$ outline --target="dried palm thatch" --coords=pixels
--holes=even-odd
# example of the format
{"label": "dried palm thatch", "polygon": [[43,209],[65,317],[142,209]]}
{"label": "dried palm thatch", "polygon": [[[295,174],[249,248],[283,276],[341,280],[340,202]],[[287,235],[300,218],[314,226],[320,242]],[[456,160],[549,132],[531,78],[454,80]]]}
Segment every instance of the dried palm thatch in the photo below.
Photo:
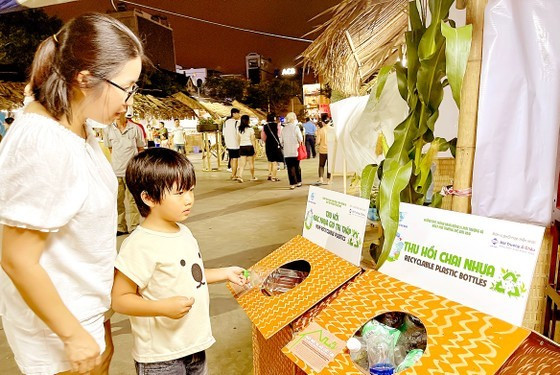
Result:
{"label": "dried palm thatch", "polygon": [[184,93],[178,92],[172,96],[177,100],[190,107],[197,113],[198,117],[207,117],[206,114],[210,115],[213,119],[219,119],[221,116],[215,113],[195,99],[190,97]]}
{"label": "dried palm thatch", "polygon": [[258,119],[259,120],[265,120],[266,118],[266,114],[260,110],[251,108],[242,103],[241,103],[236,100],[235,99],[232,103],[233,107],[240,109],[241,113],[247,112],[250,117],[254,117]]}
{"label": "dried palm thatch", "polygon": [[395,61],[404,42],[404,33],[408,28],[407,0],[345,0],[320,15],[331,14],[329,21],[315,29],[313,33],[322,32],[300,56],[303,60],[304,66],[311,66],[333,89],[348,95],[358,95],[360,87],[372,79],[381,67]]}
{"label": "dried palm thatch", "polygon": [[204,99],[199,99],[200,103],[211,111],[215,113],[220,117],[229,117],[231,114],[231,109],[235,107],[240,110],[241,115],[247,115],[251,117],[255,117],[260,118],[254,111],[254,110],[234,100],[234,106],[230,105],[221,103],[213,100],[209,98]]}
{"label": "dried palm thatch", "polygon": [[180,101],[172,97],[162,98],[156,98],[150,95],[142,95],[136,94],[134,98],[134,112],[143,118],[150,117],[165,120],[180,118],[192,118],[197,116],[194,110]]}
{"label": "dried palm thatch", "polygon": [[25,83],[17,82],[0,82],[0,110],[6,110],[11,111],[23,106],[23,104]]}

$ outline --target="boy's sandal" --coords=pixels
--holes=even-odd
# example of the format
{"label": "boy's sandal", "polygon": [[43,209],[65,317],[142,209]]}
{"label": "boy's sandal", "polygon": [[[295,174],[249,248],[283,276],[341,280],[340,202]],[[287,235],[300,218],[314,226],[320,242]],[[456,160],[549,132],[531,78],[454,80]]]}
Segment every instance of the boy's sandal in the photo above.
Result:
{"label": "boy's sandal", "polygon": [[270,180],[274,182],[278,182],[281,180],[278,178],[274,177],[273,176]]}
{"label": "boy's sandal", "polygon": [[242,183],[245,181],[243,179],[238,177],[237,179],[236,177],[236,181],[240,182],[238,183]]}

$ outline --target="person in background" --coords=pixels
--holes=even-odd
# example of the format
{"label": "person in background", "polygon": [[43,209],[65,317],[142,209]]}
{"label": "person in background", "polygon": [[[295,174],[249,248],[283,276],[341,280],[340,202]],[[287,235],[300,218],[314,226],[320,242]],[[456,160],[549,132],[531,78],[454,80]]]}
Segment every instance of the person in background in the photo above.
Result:
{"label": "person in background", "polygon": [[223,129],[223,136],[228,153],[231,166],[231,180],[237,180],[238,176],[237,173],[239,157],[240,157],[240,148],[238,136],[238,129],[240,117],[240,111],[236,108],[232,108],[230,114],[231,112],[231,117],[224,122]]}
{"label": "person in background", "polygon": [[318,171],[319,179],[318,183],[323,184],[331,184],[331,175],[328,171],[328,164],[327,167],[327,183],[324,182],[324,170],[328,160],[327,134],[328,130],[327,126],[320,121],[318,123],[319,128],[317,131],[317,144],[316,144],[319,155],[319,166]]}
{"label": "person in background", "polygon": [[251,174],[251,181],[255,181],[258,180],[255,174],[254,162],[255,160],[255,141],[256,143],[255,132],[249,123],[250,119],[248,115],[243,115],[240,120],[240,124],[238,128],[238,139],[240,146],[240,158],[237,181],[241,183],[243,182],[243,172],[248,163]]}
{"label": "person in background", "polygon": [[194,205],[195,171],[190,161],[183,155],[169,149],[153,148],[140,153],[131,160],[126,172],[126,181],[145,220],[123,243],[115,264],[116,272],[112,295],[112,306],[115,311],[130,316],[133,340],[132,353],[138,375],[204,375],[208,374],[205,351],[215,343],[211,328],[208,284],[224,281],[228,281],[241,286],[247,283],[241,267],[232,267],[205,269],[197,241],[187,226],[181,223],[188,218]]}
{"label": "person in background", "polygon": [[261,138],[265,143],[265,147],[268,163],[268,180],[276,182],[281,181],[277,177],[278,163],[284,161],[282,147],[280,143],[281,133],[281,128],[276,121],[276,115],[270,112],[267,116],[267,122],[265,123],[261,132]]}
{"label": "person in background", "polygon": [[[140,216],[132,196],[126,185],[124,178],[127,164],[138,152],[143,151],[145,146],[142,134],[137,126],[127,120],[123,112],[119,117],[116,122],[108,126],[104,130],[104,143],[111,153],[111,164],[118,181],[118,188],[117,205],[118,215],[117,236],[127,234],[139,225]],[[129,215],[130,221],[127,228],[126,207],[125,200],[130,210]]]}
{"label": "person in background", "polygon": [[178,152],[183,153],[181,154],[186,155],[186,139],[184,131],[180,124],[180,120],[175,118],[174,123],[175,127],[171,134],[171,138],[170,140],[173,145],[173,149]]}
{"label": "person in background", "polygon": [[69,21],[56,33],[39,44],[31,68],[31,89],[35,99],[19,115],[0,146],[0,222],[3,239],[1,243],[0,302],[3,329],[21,372],[28,375],[58,374],[67,372],[96,375],[107,374],[113,351],[110,322],[105,316],[109,309],[116,254],[115,224],[117,220],[116,202],[117,180],[95,137],[87,119],[109,125],[132,104],[144,57],[143,47],[138,38],[122,23],[106,14],[86,13]]}
{"label": "person in background", "polygon": [[303,144],[303,136],[297,124],[297,118],[294,112],[289,112],[286,116],[280,140],[283,147],[286,166],[291,190],[302,186],[300,162],[297,157],[298,155],[298,147]]}
{"label": "person in background", "polygon": [[146,133],[147,147],[150,148],[155,147],[153,130],[152,126],[149,124],[148,124],[146,129]]}
{"label": "person in background", "polygon": [[316,124],[311,121],[309,117],[306,117],[306,121],[303,125],[305,136],[305,144],[307,152],[307,156],[308,160],[312,156],[314,159],[316,156],[316,151],[315,147],[316,141]]}

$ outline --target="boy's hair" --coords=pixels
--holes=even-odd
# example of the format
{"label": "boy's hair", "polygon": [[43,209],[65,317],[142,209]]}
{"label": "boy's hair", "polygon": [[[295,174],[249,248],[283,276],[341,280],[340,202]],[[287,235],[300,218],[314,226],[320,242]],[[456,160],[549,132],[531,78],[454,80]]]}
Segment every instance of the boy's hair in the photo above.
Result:
{"label": "boy's hair", "polygon": [[125,177],[127,186],[133,196],[139,211],[143,217],[147,217],[150,212],[150,207],[144,203],[141,197],[143,191],[156,203],[160,203],[164,197],[164,195],[172,190],[176,183],[178,190],[189,190],[196,185],[196,179],[194,167],[187,157],[173,150],[165,148],[149,148],[136,155],[128,164]]}
{"label": "boy's hair", "polygon": [[236,108],[232,108],[230,112],[231,114],[232,117],[235,113],[240,113],[240,110]]}
{"label": "boy's hair", "polygon": [[9,117],[4,120],[8,125],[10,125],[14,122],[14,118],[10,117]]}

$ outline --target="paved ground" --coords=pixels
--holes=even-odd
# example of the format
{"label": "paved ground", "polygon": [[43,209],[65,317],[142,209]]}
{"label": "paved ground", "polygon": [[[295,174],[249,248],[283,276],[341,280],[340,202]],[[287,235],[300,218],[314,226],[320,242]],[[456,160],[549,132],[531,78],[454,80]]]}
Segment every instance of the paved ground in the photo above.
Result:
{"label": "paved ground", "polygon": [[[316,181],[318,159],[305,160],[302,165],[304,187],[290,191],[285,170],[278,171],[279,182],[266,181],[267,166],[264,160],[257,160],[257,175],[260,181],[239,183],[229,181],[227,171],[202,172],[200,154],[190,156],[196,166],[198,183],[195,192],[195,206],[190,218],[186,222],[199,242],[206,268],[211,268],[231,265],[250,266],[296,235],[301,233],[309,184]],[[250,322],[223,283],[210,286],[210,307],[213,332],[217,342],[208,352],[210,370],[211,374],[244,375],[252,374],[252,355]],[[131,342],[130,326],[126,317],[118,314],[112,318],[115,351],[110,374],[134,374],[133,362],[130,354]],[[0,326],[0,375],[19,374],[3,332]],[[330,188],[342,191],[341,177]],[[250,174],[246,171],[246,180]]]}

